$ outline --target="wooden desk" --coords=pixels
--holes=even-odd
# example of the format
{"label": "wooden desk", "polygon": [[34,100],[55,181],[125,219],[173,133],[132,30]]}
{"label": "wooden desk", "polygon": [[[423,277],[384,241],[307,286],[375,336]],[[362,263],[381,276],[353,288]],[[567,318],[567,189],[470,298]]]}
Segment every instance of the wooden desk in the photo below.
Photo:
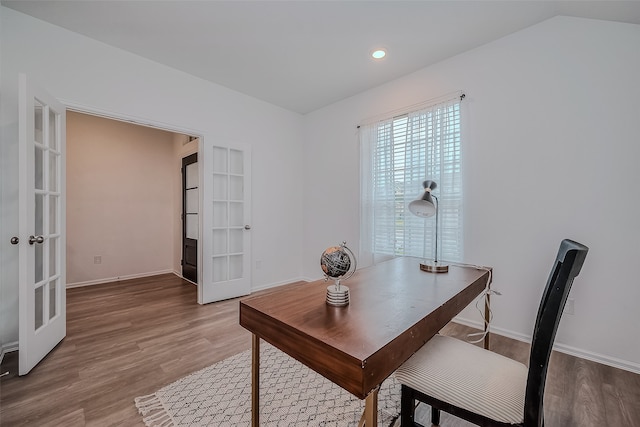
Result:
{"label": "wooden desk", "polygon": [[301,285],[287,286],[267,294],[247,298],[240,302],[240,324],[253,333],[252,402],[252,426],[259,426],[259,343],[263,339],[361,399],[366,399],[363,420],[367,427],[377,426],[377,391],[381,383],[485,289],[489,276],[489,272],[472,268],[451,266],[448,273],[427,273],[419,269],[419,258],[400,257],[358,271],[345,283],[350,289],[350,304],[345,307],[332,307],[325,304],[326,287],[332,283],[322,280]]}

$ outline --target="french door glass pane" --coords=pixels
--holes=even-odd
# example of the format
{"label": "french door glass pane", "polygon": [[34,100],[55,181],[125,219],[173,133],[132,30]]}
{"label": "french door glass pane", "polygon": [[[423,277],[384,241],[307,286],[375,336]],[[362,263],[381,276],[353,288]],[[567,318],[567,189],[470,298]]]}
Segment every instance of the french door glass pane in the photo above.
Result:
{"label": "french door glass pane", "polygon": [[213,203],[213,227],[225,227],[228,225],[227,214],[227,203],[218,201]]}
{"label": "french door glass pane", "polygon": [[34,245],[35,249],[34,270],[34,274],[35,272],[34,279],[35,283],[41,282],[44,278],[44,266],[43,245],[36,243]]}
{"label": "french door glass pane", "polygon": [[228,169],[227,168],[227,149],[220,147],[213,147],[213,171],[216,173],[227,173]]}
{"label": "french door glass pane", "polygon": [[242,277],[242,261],[243,255],[234,255],[229,257],[229,280],[238,279]]}
{"label": "french door glass pane", "polygon": [[213,255],[227,255],[227,229],[214,229],[213,232],[213,239],[212,243],[213,247]]}
{"label": "french door glass pane", "polygon": [[229,176],[230,184],[229,193],[230,191],[229,200],[243,200],[243,178],[240,176]]}
{"label": "french door glass pane", "polygon": [[42,326],[44,321],[43,311],[44,307],[44,296],[43,287],[37,287],[34,294],[35,302],[34,307],[35,305],[35,328],[36,330]]}
{"label": "french door glass pane", "polygon": [[55,112],[49,109],[49,147],[54,150],[58,150],[57,129],[57,116]]}
{"label": "french door glass pane", "polygon": [[219,257],[213,257],[212,263],[213,271],[212,278],[214,283],[215,282],[227,281],[227,256],[221,256]]}
{"label": "french door glass pane", "polygon": [[213,187],[213,200],[227,200],[228,196],[227,188],[228,188],[227,182],[228,178],[226,175],[214,174]]}
{"label": "french door glass pane", "polygon": [[49,238],[49,277],[55,276],[58,272],[57,266],[57,262],[58,246],[59,238]]}
{"label": "french door glass pane", "polygon": [[186,165],[186,188],[194,188],[198,187],[198,162]]}
{"label": "french door glass pane", "polygon": [[36,145],[34,147],[34,183],[35,189],[44,190],[44,151],[40,146]]}
{"label": "french door glass pane", "polygon": [[48,155],[49,159],[49,191],[58,191],[58,179],[57,179],[59,155],[50,151],[49,151]]}
{"label": "french door glass pane", "polygon": [[186,214],[186,237],[190,239],[198,239],[198,214]]}
{"label": "french door glass pane", "polygon": [[34,231],[36,236],[42,235],[44,232],[44,194],[35,194],[35,229]]}
{"label": "french door glass pane", "polygon": [[34,138],[35,142],[42,144],[43,142],[43,131],[44,127],[43,122],[43,111],[44,105],[34,99]]}
{"label": "french door glass pane", "polygon": [[243,253],[243,241],[244,231],[241,229],[229,229],[229,253]]}
{"label": "french door glass pane", "polygon": [[229,226],[234,226],[238,227],[243,225],[244,219],[243,214],[243,202],[229,202]]}
{"label": "french door glass pane", "polygon": [[238,150],[230,149],[230,173],[242,175],[243,173],[243,152]]}
{"label": "french door glass pane", "polygon": [[186,213],[198,213],[198,198],[199,194],[198,188],[194,188],[186,190]]}
{"label": "french door glass pane", "polygon": [[58,284],[58,280],[54,280],[49,285],[49,319],[53,319],[57,313],[57,298]]}
{"label": "french door glass pane", "polygon": [[49,234],[56,234],[58,231],[58,223],[57,219],[58,217],[58,206],[59,196],[51,195],[49,197]]}

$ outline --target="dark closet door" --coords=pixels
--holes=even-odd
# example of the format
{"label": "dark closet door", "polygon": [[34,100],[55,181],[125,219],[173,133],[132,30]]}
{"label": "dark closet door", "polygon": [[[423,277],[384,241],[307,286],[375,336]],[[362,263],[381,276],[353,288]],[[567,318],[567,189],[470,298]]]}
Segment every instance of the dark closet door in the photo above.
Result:
{"label": "dark closet door", "polygon": [[182,243],[182,274],[184,278],[198,284],[198,278],[197,274],[198,266],[198,253],[197,248],[198,244],[199,222],[199,192],[198,188],[199,178],[197,152],[182,159],[182,191],[183,195],[182,216],[183,234]]}

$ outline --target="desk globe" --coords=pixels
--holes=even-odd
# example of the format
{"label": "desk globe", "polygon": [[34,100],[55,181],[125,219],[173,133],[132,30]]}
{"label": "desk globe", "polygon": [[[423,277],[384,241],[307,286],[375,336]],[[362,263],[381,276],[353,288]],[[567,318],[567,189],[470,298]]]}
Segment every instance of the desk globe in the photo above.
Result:
{"label": "desk globe", "polygon": [[341,284],[341,280],[345,280],[351,277],[354,273],[356,269],[356,259],[352,251],[346,245],[346,241],[338,246],[329,247],[322,253],[320,263],[322,269],[325,276],[325,280],[334,279],[334,284],[327,287],[326,304],[333,306],[345,306],[349,304],[349,288]]}

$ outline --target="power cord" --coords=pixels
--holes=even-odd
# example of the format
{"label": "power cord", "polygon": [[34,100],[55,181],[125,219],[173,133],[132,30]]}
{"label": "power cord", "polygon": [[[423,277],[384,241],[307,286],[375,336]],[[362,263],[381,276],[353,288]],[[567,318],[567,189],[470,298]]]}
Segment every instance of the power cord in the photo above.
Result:
{"label": "power cord", "polygon": [[[473,344],[483,342],[490,330],[490,324],[493,319],[493,314],[487,296],[494,295],[503,295],[498,291],[489,288],[492,281],[492,269],[488,267],[479,265],[454,262],[446,261],[447,264],[463,267],[467,267],[488,272],[487,280],[484,291],[478,296],[481,296],[477,300],[475,305],[483,320],[484,324],[484,332],[471,333],[467,334],[468,338],[478,337],[480,338],[466,341]],[[484,304],[485,312],[488,312],[488,319],[479,306],[481,300],[484,300]]]}

